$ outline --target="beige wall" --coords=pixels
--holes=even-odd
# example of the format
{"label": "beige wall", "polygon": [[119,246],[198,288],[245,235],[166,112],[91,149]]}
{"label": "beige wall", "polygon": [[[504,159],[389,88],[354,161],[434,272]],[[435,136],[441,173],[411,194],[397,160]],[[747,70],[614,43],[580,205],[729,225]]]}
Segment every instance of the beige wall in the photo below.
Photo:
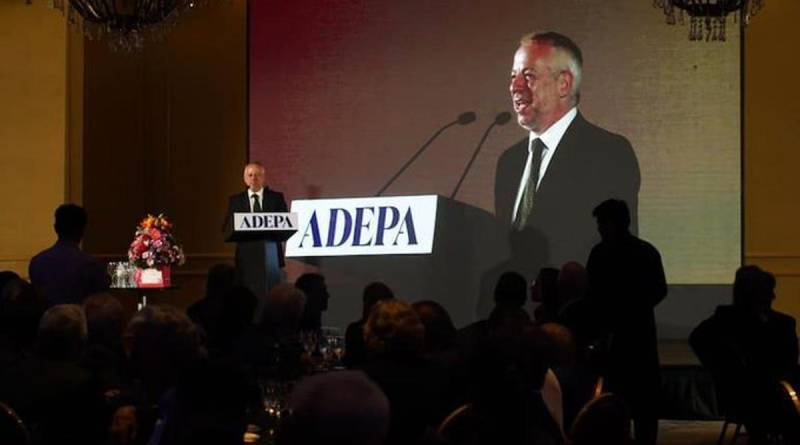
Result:
{"label": "beige wall", "polygon": [[0,270],[10,269],[27,276],[27,262],[33,254],[51,244],[56,239],[53,230],[53,209],[65,199],[65,98],[66,90],[65,51],[66,23],[61,13],[48,8],[46,1],[36,1],[27,6],[24,1],[2,1],[0,5],[0,200],[4,209],[0,214]]}
{"label": "beige wall", "polygon": [[761,265],[778,275],[778,296],[776,307],[800,318],[800,142],[800,91],[793,77],[800,70],[800,61],[792,51],[794,27],[800,22],[800,2],[792,0],[770,0],[760,14],[754,18],[746,36],[745,69],[745,156],[744,160],[745,188],[745,262]]}

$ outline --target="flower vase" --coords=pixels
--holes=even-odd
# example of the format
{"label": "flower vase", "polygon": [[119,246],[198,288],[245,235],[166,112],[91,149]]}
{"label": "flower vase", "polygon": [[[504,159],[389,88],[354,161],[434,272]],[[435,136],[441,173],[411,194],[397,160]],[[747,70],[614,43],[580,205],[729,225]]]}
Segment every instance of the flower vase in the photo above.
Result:
{"label": "flower vase", "polygon": [[135,283],[138,288],[160,288],[171,287],[171,266],[159,266],[154,268],[137,268],[135,274]]}

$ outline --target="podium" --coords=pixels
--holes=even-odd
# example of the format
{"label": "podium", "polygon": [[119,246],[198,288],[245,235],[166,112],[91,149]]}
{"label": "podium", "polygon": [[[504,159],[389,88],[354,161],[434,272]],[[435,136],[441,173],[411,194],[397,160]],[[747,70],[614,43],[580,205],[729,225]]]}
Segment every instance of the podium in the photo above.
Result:
{"label": "podium", "polygon": [[[355,319],[361,312],[361,294],[365,285],[373,281],[383,281],[392,288],[396,297],[409,301],[434,300],[445,306],[457,327],[487,316],[493,304],[492,293],[495,283],[492,278],[495,269],[507,259],[509,250],[508,232],[490,212],[463,202],[436,195],[429,195],[436,200],[432,251],[424,254],[373,254],[338,256],[302,256],[289,258],[319,266],[324,274],[333,299],[326,315],[327,324],[343,325]],[[300,237],[308,215],[300,214]],[[378,203],[394,198],[400,200],[408,197],[370,198]],[[341,199],[320,201],[358,201]],[[296,210],[296,200],[291,209]],[[303,202],[313,204],[314,200]]]}
{"label": "podium", "polygon": [[281,243],[293,235],[297,229],[297,215],[293,213],[281,212],[274,212],[254,213],[235,213],[226,220],[224,229],[226,242],[236,243],[236,278],[237,284],[247,287],[258,297],[265,295],[271,286],[281,281],[281,270],[283,255]]}
{"label": "podium", "polygon": [[233,219],[228,222],[225,228],[225,242],[241,242],[266,241],[283,242],[290,238],[297,230],[297,214],[289,212],[264,212],[260,213],[234,213]]}

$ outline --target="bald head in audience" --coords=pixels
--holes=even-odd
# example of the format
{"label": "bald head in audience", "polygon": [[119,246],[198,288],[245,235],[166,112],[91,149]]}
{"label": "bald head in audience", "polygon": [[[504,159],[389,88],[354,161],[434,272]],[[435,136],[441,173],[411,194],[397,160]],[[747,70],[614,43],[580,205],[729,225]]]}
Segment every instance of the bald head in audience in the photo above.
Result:
{"label": "bald head in audience", "polygon": [[302,380],[290,396],[289,405],[292,413],[286,424],[287,443],[294,445],[381,445],[387,433],[389,424],[389,402],[379,387],[359,371],[343,371],[318,375]]}
{"label": "bald head in audience", "polygon": [[47,310],[40,320],[37,338],[37,353],[42,357],[53,360],[70,361],[76,362],[80,358],[86,343],[88,332],[86,318],[80,306],[71,304],[55,305]]}

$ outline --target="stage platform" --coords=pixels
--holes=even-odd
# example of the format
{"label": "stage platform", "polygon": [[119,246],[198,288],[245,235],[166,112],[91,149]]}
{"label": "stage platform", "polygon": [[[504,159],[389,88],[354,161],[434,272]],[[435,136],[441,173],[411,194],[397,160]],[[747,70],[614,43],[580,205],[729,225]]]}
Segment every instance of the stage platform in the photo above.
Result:
{"label": "stage platform", "polygon": [[662,372],[662,397],[660,415],[662,419],[702,420],[711,420],[720,418],[715,396],[713,383],[710,374],[703,368],[686,340],[659,340],[659,354]]}

